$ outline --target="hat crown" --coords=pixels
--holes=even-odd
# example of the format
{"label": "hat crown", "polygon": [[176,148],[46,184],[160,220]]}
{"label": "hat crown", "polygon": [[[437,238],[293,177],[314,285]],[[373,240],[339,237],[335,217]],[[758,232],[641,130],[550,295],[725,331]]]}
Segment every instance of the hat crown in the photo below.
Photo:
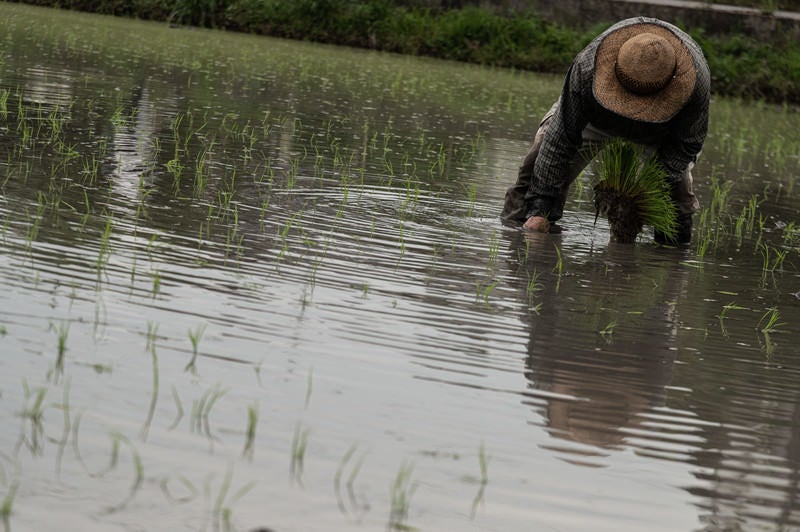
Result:
{"label": "hat crown", "polygon": [[658,35],[645,32],[634,36],[623,43],[618,52],[614,70],[619,83],[626,89],[638,95],[648,95],[662,90],[670,81],[675,73],[677,63],[675,50],[670,42]]}

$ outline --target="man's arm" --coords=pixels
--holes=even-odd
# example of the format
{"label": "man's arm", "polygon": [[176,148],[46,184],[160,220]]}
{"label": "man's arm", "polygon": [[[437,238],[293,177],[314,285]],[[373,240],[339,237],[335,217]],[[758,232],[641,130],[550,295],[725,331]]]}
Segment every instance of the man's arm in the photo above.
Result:
{"label": "man's arm", "polygon": [[565,79],[557,109],[545,133],[542,145],[535,164],[531,186],[526,196],[527,218],[539,217],[554,221],[562,217],[562,207],[561,200],[564,190],[569,184],[568,179],[570,167],[582,143],[582,132],[588,122],[587,107],[585,102],[586,94],[591,94],[591,72],[587,74],[581,52],[571,67]]}
{"label": "man's arm", "polygon": [[670,138],[659,147],[658,157],[668,174],[668,178],[673,185],[679,183],[682,178],[682,173],[690,162],[694,162],[703,147],[708,129],[711,79],[709,68],[700,48],[695,42],[691,41],[686,43],[693,56],[697,76],[694,90],[689,100],[685,106],[671,122],[670,133]]}

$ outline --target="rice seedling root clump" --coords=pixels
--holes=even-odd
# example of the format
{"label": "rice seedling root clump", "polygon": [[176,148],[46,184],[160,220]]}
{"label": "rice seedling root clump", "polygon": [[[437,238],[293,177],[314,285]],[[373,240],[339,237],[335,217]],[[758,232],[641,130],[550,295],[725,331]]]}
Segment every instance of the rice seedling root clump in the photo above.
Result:
{"label": "rice seedling root clump", "polygon": [[660,164],[653,158],[647,159],[643,158],[642,149],[628,141],[614,140],[603,147],[598,155],[599,166],[598,179],[594,187],[594,202],[597,216],[602,215],[607,217],[613,240],[624,243],[633,243],[646,225],[662,233],[669,239],[674,239],[677,231],[677,214],[666,179],[666,173]]}

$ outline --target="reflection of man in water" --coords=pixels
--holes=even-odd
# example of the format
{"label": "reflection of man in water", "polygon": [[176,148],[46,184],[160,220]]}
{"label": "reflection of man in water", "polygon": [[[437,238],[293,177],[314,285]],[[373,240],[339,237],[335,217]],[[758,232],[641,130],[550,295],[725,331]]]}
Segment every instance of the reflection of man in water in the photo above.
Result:
{"label": "reflection of man in water", "polygon": [[[567,282],[558,283],[552,272],[556,256],[545,247],[529,255],[528,262],[515,265],[515,273],[527,298],[530,278],[535,270],[540,276],[539,290],[534,293],[534,302],[541,305],[541,313],[530,313],[528,353],[525,374],[534,397],[540,391],[547,401],[542,413],[552,436],[602,448],[610,448],[620,444],[627,434],[623,431],[640,425],[643,413],[664,404],[664,389],[671,379],[674,359],[677,325],[673,310],[685,282],[677,256],[659,254],[650,248],[637,248],[613,243],[584,263],[570,263],[570,276]],[[525,246],[524,239],[542,239],[537,233],[512,233],[512,247]]]}
{"label": "reflection of man in water", "polygon": [[[594,466],[607,464],[601,456],[611,449],[635,449],[637,453],[647,453],[646,445],[658,444],[660,428],[646,425],[648,414],[657,412],[667,399],[664,387],[672,383],[687,391],[670,400],[674,425],[666,430],[684,443],[670,457],[686,464],[698,481],[685,485],[698,509],[698,519],[706,531],[800,530],[800,396],[796,384],[797,365],[792,353],[782,362],[761,360],[761,355],[729,356],[726,344],[704,343],[697,351],[707,355],[687,359],[672,382],[673,365],[679,346],[697,334],[678,339],[677,303],[694,305],[695,298],[684,297],[688,270],[680,264],[683,253],[609,243],[607,248],[580,256],[580,244],[571,253],[560,286],[552,268],[558,259],[551,240],[528,254],[528,245],[542,244],[547,238],[537,233],[509,232],[503,234],[510,239],[510,275],[517,280],[520,300],[528,304],[529,279],[537,271],[540,289],[534,293],[530,306],[541,305],[539,314],[531,310],[526,319],[529,334],[525,373],[528,389],[526,402],[537,412],[537,422],[553,437],[543,446],[569,462]],[[615,318],[617,323],[611,335],[599,333]],[[640,443],[631,439],[641,427]]]}
{"label": "reflection of man in water", "polygon": [[[637,17],[619,22],[597,37],[577,55],[568,73],[559,99],[544,117],[534,138],[534,142],[520,169],[516,184],[508,189],[502,216],[504,223],[519,224],[530,230],[549,232],[550,223],[561,218],[569,187],[597,151],[597,146],[615,138],[623,138],[643,145],[665,169],[678,215],[677,244],[688,244],[691,238],[692,216],[699,206],[692,189],[692,168],[703,146],[707,132],[710,83],[709,70],[701,49],[688,35],[673,25],[653,18]],[[656,241],[667,243],[665,235],[656,232]]]}

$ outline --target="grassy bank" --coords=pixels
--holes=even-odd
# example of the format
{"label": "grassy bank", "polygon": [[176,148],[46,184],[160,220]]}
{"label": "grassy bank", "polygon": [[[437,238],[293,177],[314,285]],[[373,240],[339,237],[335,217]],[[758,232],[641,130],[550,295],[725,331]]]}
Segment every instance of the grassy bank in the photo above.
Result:
{"label": "grassy bank", "polygon": [[[546,21],[533,11],[507,16],[476,7],[453,10],[437,10],[389,0],[167,0],[141,0],[130,2],[119,0],[34,0],[26,3],[138,18],[336,44],[528,70],[558,73],[565,72],[574,55],[593,37],[611,23],[580,31]],[[778,36],[769,43],[741,35],[711,36],[693,27],[684,27],[703,47],[711,68],[714,92],[721,95],[763,99],[775,102],[800,103],[800,43]]]}

